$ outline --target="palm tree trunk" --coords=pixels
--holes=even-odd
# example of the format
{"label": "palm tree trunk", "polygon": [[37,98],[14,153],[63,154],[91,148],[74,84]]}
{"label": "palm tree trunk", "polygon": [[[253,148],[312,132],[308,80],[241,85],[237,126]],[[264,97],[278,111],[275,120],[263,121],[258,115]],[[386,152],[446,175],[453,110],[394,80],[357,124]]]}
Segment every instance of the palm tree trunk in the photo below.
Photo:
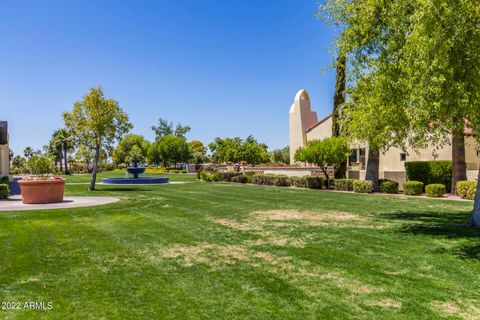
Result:
{"label": "palm tree trunk", "polygon": [[367,180],[372,181],[373,185],[373,191],[378,193],[379,189],[379,151],[369,147],[365,180]]}
{"label": "palm tree trunk", "polygon": [[480,166],[477,181],[477,187],[474,204],[474,208],[473,208],[471,220],[470,225],[474,227],[480,227]]}
{"label": "palm tree trunk", "polygon": [[64,160],[65,174],[66,174],[70,173],[68,171],[68,167],[67,152],[66,148],[64,148]]}
{"label": "palm tree trunk", "polygon": [[465,143],[464,136],[463,132],[452,135],[452,175],[451,194],[456,196],[456,186],[457,182],[467,180],[466,168],[465,155]]}
{"label": "palm tree trunk", "polygon": [[95,149],[95,152],[93,166],[91,181],[89,186],[89,190],[92,191],[95,189],[96,179],[97,174],[98,170],[98,165],[100,154],[100,147],[97,146]]}

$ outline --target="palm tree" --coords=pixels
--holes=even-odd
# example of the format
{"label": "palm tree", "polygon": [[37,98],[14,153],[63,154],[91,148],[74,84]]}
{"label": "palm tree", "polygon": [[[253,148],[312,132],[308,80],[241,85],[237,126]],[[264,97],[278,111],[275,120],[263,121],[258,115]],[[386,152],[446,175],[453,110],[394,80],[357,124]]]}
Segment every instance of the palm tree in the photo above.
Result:
{"label": "palm tree", "polygon": [[69,131],[64,128],[55,131],[52,135],[52,141],[58,148],[64,163],[65,174],[69,174],[68,165],[68,152],[72,151],[74,147],[74,142],[72,137]]}
{"label": "palm tree", "polygon": [[29,146],[27,146],[24,150],[23,152],[25,157],[28,160],[34,153],[33,149]]}

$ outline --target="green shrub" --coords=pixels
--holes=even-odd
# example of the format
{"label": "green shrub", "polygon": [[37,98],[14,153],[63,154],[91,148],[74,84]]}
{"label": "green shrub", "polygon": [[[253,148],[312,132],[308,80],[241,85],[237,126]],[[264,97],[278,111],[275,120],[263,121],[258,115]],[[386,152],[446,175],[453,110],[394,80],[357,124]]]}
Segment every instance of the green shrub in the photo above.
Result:
{"label": "green shrub", "polygon": [[39,155],[33,155],[28,159],[27,164],[30,173],[38,175],[51,173],[52,172],[51,167],[51,160],[47,156]]}
{"label": "green shrub", "polygon": [[477,186],[477,182],[475,181],[460,181],[456,183],[457,195],[464,199],[474,200],[476,192]]}
{"label": "green shrub", "polygon": [[446,193],[446,189],[445,185],[441,184],[430,184],[425,187],[425,193],[427,197],[444,197],[442,196]]}
{"label": "green shrub", "polygon": [[217,173],[218,173],[218,168],[215,166],[202,166],[198,169],[197,174],[197,179],[201,180],[205,180],[203,179],[202,178],[202,172]]}
{"label": "green shrub", "polygon": [[219,181],[230,182],[231,182],[232,178],[234,177],[244,175],[240,172],[220,172],[219,171],[218,176]]}
{"label": "green shrub", "polygon": [[321,177],[305,176],[307,186],[306,187],[310,189],[321,189],[324,185],[324,179]]}
{"label": "green shrub", "polygon": [[307,181],[306,177],[301,177],[294,176],[290,177],[290,182],[291,186],[293,186],[299,188],[307,188]]}
{"label": "green shrub", "polygon": [[422,183],[424,182],[416,181],[407,181],[403,183],[403,191],[405,195],[419,195],[422,193],[424,184]]}
{"label": "green shrub", "polygon": [[208,182],[220,181],[219,180],[219,173],[217,172],[211,172],[204,170],[202,170],[200,176],[201,176],[201,180]]}
{"label": "green shrub", "polygon": [[235,176],[231,178],[231,182],[236,183],[247,183],[248,180],[247,176],[242,175],[238,175],[236,176]]}
{"label": "green shrub", "polygon": [[9,194],[9,188],[8,184],[0,184],[0,199],[7,199]]}
{"label": "green shrub", "polygon": [[247,171],[244,173],[248,180],[247,179],[247,183],[252,183],[253,177],[253,176],[257,174],[257,172],[255,171]]}
{"label": "green shrub", "polygon": [[353,184],[354,180],[352,179],[336,179],[333,185],[334,186],[334,190],[345,191],[353,191]]}
{"label": "green shrub", "polygon": [[397,194],[399,190],[399,183],[395,181],[387,179],[381,179],[379,182],[379,187],[380,191],[384,193]]}
{"label": "green shrub", "polygon": [[407,179],[410,181],[418,181],[423,182],[425,186],[429,184],[444,184],[446,187],[448,192],[450,192],[452,180],[452,161],[413,161],[411,162],[406,162],[405,164]]}
{"label": "green shrub", "polygon": [[373,182],[368,180],[354,180],[353,183],[353,191],[356,193],[372,193],[373,191]]}
{"label": "green shrub", "polygon": [[253,176],[252,183],[255,184],[263,185],[278,186],[290,186],[290,180],[288,176],[282,175],[262,174],[258,174]]}
{"label": "green shrub", "polygon": [[0,184],[7,184],[8,186],[9,182],[9,178],[7,177],[1,177],[0,180]]}

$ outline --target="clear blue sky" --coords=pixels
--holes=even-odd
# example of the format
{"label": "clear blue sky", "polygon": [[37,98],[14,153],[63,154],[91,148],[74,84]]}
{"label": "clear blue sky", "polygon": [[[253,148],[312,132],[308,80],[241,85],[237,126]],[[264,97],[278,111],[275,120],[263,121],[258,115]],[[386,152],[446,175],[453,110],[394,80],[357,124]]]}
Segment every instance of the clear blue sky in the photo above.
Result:
{"label": "clear blue sky", "polygon": [[272,149],[288,145],[288,111],[297,90],[304,88],[310,92],[313,107],[321,117],[331,112],[334,86],[334,72],[328,69],[332,63],[331,48],[332,31],[316,18],[317,0],[265,0],[227,1],[223,0],[91,1],[80,0],[56,1],[2,1],[0,18],[0,120],[9,120],[11,146],[17,154],[27,145],[40,149],[47,142],[53,130],[62,126],[61,112],[67,110],[93,86],[102,85],[107,96],[115,98],[128,113],[134,126],[133,132],[153,139],[151,128],[159,117],[189,125],[193,128],[188,137],[209,143],[216,137],[253,135]]}

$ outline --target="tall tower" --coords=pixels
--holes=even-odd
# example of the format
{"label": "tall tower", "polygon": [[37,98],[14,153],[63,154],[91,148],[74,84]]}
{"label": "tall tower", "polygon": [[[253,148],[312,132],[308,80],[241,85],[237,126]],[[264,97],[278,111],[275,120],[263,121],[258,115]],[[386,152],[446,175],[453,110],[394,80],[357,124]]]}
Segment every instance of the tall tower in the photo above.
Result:
{"label": "tall tower", "polygon": [[297,149],[306,145],[307,143],[306,130],[315,125],[318,121],[316,112],[312,112],[309,95],[305,89],[301,89],[296,95],[293,103],[290,109],[289,116],[290,145],[290,162],[294,164],[294,156]]}

